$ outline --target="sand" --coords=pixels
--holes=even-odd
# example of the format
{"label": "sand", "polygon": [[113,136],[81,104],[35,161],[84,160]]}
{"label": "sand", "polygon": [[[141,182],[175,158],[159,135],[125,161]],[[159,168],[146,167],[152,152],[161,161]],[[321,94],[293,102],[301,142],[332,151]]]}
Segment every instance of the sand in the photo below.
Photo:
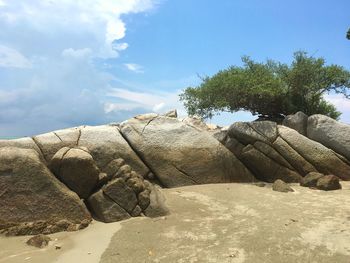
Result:
{"label": "sand", "polygon": [[[94,222],[87,229],[77,232],[51,234],[53,240],[47,248],[39,249],[26,246],[25,241],[30,237],[14,237],[10,238],[0,237],[0,262],[100,262],[104,263],[117,262],[172,262],[185,263],[189,262],[272,263],[289,262],[346,263],[350,262],[350,182],[342,182],[343,190],[326,192],[301,187],[293,184],[294,193],[282,193],[271,191],[271,184],[263,188],[247,184],[230,184],[200,185],[163,190],[172,214],[158,218],[135,218],[118,223],[106,224]],[[55,245],[63,246],[60,250],[55,250]]]}

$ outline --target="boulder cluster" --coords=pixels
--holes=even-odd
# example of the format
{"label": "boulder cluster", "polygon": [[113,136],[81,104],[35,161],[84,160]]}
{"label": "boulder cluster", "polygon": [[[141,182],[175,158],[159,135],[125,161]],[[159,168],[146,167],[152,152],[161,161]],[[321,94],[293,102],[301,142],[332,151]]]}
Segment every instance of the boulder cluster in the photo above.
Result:
{"label": "boulder cluster", "polygon": [[263,182],[272,183],[278,180],[274,187],[283,191],[291,191],[285,183],[299,182],[304,186],[325,190],[332,190],[341,188],[339,180],[350,180],[350,132],[350,126],[343,124],[321,115],[306,116],[303,112],[287,117],[283,126],[271,121],[237,122],[226,128],[205,124],[198,118],[178,118],[175,110],[164,115],[146,114],[137,116],[119,124],[114,123],[100,126],[83,126],[55,131],[35,136],[12,140],[0,140],[0,232],[10,235],[48,234],[60,231],[74,231],[88,226],[92,218],[105,222],[113,222],[137,216],[158,217],[169,213],[161,188],[210,183],[229,183],[233,182],[254,183]]}
{"label": "boulder cluster", "polygon": [[[350,163],[347,156],[350,156],[350,142],[349,137],[345,135],[350,133],[350,126],[343,124],[321,115],[314,115],[309,117],[300,112],[296,114],[287,117],[283,125],[278,125],[274,122],[268,121],[244,122],[238,122],[233,124],[227,129],[221,130],[213,135],[235,154],[248,169],[253,172],[254,176],[259,180],[272,183],[279,179],[289,183],[299,183],[308,173],[321,173],[325,175],[334,175],[343,180],[350,180]],[[335,130],[342,130],[337,134],[330,132],[330,125]],[[340,144],[348,146],[346,147],[339,147]]]}

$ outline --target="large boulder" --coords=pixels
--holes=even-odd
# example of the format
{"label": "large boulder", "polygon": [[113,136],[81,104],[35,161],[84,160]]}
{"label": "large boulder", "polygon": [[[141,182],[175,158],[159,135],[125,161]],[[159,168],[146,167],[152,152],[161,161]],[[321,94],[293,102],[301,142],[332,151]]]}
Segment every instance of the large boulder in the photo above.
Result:
{"label": "large boulder", "polygon": [[116,159],[121,158],[137,172],[143,176],[150,172],[149,170],[136,154],[121,134],[117,126],[104,125],[102,126],[87,126],[81,129],[81,135],[78,142],[78,146],[82,146],[87,148],[93,157],[96,162],[99,169],[103,170],[107,167],[109,163]]}
{"label": "large boulder", "polygon": [[254,177],[250,172],[237,158],[209,133],[199,130],[176,119],[162,116],[150,116],[141,118],[139,117],[131,119],[121,124],[121,132],[133,148],[147,165],[155,174],[163,185],[167,187],[173,187],[196,184],[213,183],[244,182],[249,182],[254,181]]}
{"label": "large boulder", "polygon": [[291,115],[286,116],[282,123],[283,125],[293,129],[305,136],[306,136],[307,132],[308,116],[304,113],[300,111],[296,113]]}
{"label": "large boulder", "polygon": [[318,142],[340,154],[344,156],[350,161],[350,125],[339,122],[329,117],[322,115],[313,115],[308,118],[307,133],[308,138]]}
{"label": "large boulder", "polygon": [[350,166],[345,162],[341,159],[331,150],[319,143],[309,139],[296,131],[292,129],[288,128],[284,126],[279,126],[278,129],[280,137],[281,137],[294,149],[306,160],[312,164],[319,172],[326,174],[333,174],[344,180],[350,180]]}
{"label": "large boulder", "polygon": [[76,146],[80,135],[80,127],[71,128],[60,130],[38,135],[33,137],[33,139],[40,149],[46,161],[50,162],[52,158],[58,150],[64,147],[72,147]]}
{"label": "large boulder", "polygon": [[50,164],[50,168],[61,181],[72,190],[76,193],[82,198],[85,199],[89,197],[91,193],[96,187],[98,185],[100,172],[93,159],[89,152],[83,149],[75,148],[71,148],[65,147],[60,150],[53,156]]}
{"label": "large boulder", "polygon": [[[84,204],[76,194],[70,190],[53,175],[40,158],[38,153],[32,149],[24,149],[13,147],[2,147],[0,153],[0,231],[14,235],[23,234],[34,234],[55,232],[74,228],[72,226],[81,224],[86,225],[92,219]],[[58,228],[57,224],[63,220],[67,222],[64,229]]]}

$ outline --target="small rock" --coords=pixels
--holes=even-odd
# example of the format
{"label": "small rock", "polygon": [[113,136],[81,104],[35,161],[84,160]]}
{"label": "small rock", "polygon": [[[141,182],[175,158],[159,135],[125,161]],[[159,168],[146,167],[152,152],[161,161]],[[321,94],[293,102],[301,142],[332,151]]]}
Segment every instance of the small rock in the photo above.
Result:
{"label": "small rock", "polygon": [[129,174],[132,170],[130,166],[126,164],[122,166],[121,166],[117,173],[116,173],[115,177],[117,177],[118,178],[123,176],[124,175]]}
{"label": "small rock", "polygon": [[38,248],[42,248],[48,245],[49,241],[51,241],[51,238],[45,235],[41,234],[34,236],[29,239],[26,243],[31,246],[37,247]]}
{"label": "small rock", "polygon": [[131,178],[127,180],[126,184],[131,188],[133,189],[136,194],[140,193],[141,192],[145,189],[145,186],[143,182],[140,178],[136,177],[131,177]]}
{"label": "small rock", "polygon": [[288,184],[283,181],[279,179],[277,180],[273,183],[272,189],[275,191],[282,192],[294,192],[294,191]]}
{"label": "small rock", "polygon": [[140,206],[142,210],[144,210],[149,206],[150,202],[150,190],[147,189],[145,190],[138,195],[139,205]]}
{"label": "small rock", "polygon": [[253,184],[256,186],[261,187],[265,187],[266,185],[266,184],[262,182],[258,182]]}
{"label": "small rock", "polygon": [[55,245],[55,249],[58,250],[62,248],[63,247],[59,245]]}
{"label": "small rock", "polygon": [[324,176],[324,174],[319,173],[315,172],[311,172],[306,175],[306,176],[301,179],[300,185],[304,187],[316,187],[317,183],[318,180]]}
{"label": "small rock", "polygon": [[140,206],[137,205],[133,210],[131,213],[131,216],[135,217],[140,216],[140,215],[142,211],[140,207]]}
{"label": "small rock", "polygon": [[164,116],[172,118],[177,118],[178,114],[177,116],[177,110],[175,109],[173,110],[172,110],[164,114]]}
{"label": "small rock", "polygon": [[333,190],[337,190],[342,188],[338,177],[334,175],[325,175],[317,181],[317,186],[316,184],[317,189],[326,191]]}

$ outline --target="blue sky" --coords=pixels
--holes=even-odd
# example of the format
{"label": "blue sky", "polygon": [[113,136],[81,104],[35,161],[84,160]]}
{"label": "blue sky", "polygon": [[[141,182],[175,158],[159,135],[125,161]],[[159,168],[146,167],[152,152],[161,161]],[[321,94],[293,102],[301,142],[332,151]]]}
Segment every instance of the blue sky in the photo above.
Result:
{"label": "blue sky", "polygon": [[[177,107],[180,115],[186,114],[177,96],[185,87],[199,84],[198,75],[211,75],[231,65],[241,65],[241,55],[248,55],[260,62],[268,58],[290,63],[294,51],[304,50],[316,56],[323,56],[328,63],[339,64],[350,70],[350,42],[344,37],[350,25],[350,2],[345,0],[327,1],[227,0],[74,0],[0,0],[0,136],[26,136],[61,128],[85,124],[93,125],[121,121],[140,113],[155,111],[161,113]],[[222,114],[210,121],[225,125],[240,120],[250,120],[255,119],[249,113]],[[326,97],[343,112],[342,121],[350,123],[350,102],[332,94]]]}

